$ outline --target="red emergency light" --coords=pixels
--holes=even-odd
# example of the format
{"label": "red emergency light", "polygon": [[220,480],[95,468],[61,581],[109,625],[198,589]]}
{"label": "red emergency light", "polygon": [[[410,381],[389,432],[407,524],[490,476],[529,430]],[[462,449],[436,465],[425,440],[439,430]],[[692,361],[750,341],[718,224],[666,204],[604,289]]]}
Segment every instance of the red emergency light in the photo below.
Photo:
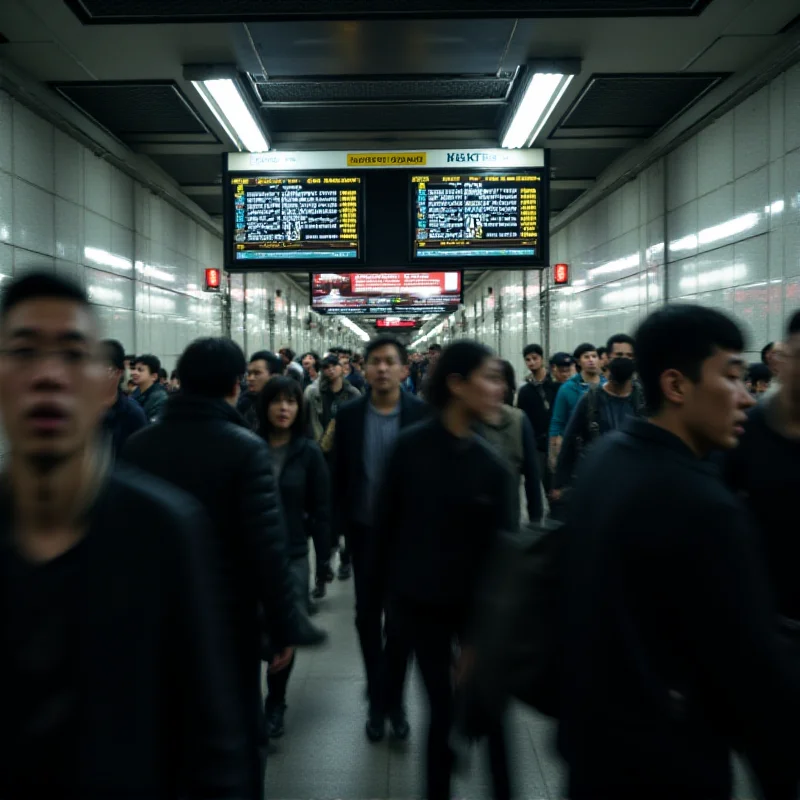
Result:
{"label": "red emergency light", "polygon": [[414,328],[418,324],[413,320],[408,320],[388,318],[379,318],[376,323],[377,328]]}
{"label": "red emergency light", "polygon": [[559,263],[553,266],[554,285],[569,285],[569,265],[565,263]]}
{"label": "red emergency light", "polygon": [[221,270],[214,268],[205,269],[205,291],[214,292],[219,292],[221,285]]}

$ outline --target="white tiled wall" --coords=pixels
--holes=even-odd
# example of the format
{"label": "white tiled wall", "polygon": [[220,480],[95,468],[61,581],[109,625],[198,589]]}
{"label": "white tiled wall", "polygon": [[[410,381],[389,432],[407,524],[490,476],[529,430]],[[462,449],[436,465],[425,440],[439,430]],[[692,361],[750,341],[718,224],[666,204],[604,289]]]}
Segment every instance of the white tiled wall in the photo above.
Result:
{"label": "white tiled wall", "polygon": [[219,335],[222,329],[221,297],[200,291],[205,267],[221,267],[222,248],[219,238],[4,93],[0,92],[0,278],[6,279],[32,269],[47,269],[72,278],[85,287],[101,318],[106,336],[120,339],[128,352],[157,354],[167,369],[172,368],[186,343],[201,335]]}
{"label": "white tiled wall", "polygon": [[[551,263],[566,262],[572,266],[572,287],[550,290],[550,351],[571,350],[584,340],[600,345],[614,332],[630,332],[649,311],[666,301],[698,302],[731,312],[747,331],[751,358],[767,342],[781,337],[787,316],[800,307],[800,67],[796,65],[551,237]],[[504,301],[502,325],[486,331],[489,314],[481,311],[482,324],[468,329],[516,365],[521,363],[517,295],[527,282],[526,273],[494,273],[487,281],[499,288]],[[524,321],[527,341],[540,341],[536,303],[530,296]],[[487,298],[485,281],[466,296],[468,320]],[[463,335],[463,329],[448,326],[443,336]]]}

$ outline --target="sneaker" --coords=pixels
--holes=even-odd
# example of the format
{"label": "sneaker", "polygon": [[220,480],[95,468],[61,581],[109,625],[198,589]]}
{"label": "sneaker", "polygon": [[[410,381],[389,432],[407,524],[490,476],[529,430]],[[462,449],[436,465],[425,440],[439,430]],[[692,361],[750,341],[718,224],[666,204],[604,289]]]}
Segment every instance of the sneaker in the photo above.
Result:
{"label": "sneaker", "polygon": [[399,741],[404,741],[410,736],[410,728],[405,711],[401,708],[388,714],[389,720],[393,737]]}
{"label": "sneaker", "polygon": [[274,706],[268,706],[265,710],[265,728],[266,736],[270,739],[274,739],[281,738],[284,734],[284,716],[287,705],[281,704]]}
{"label": "sneaker", "polygon": [[332,568],[330,564],[326,564],[322,572],[322,578],[325,583],[332,583],[334,579],[334,573]]}
{"label": "sneaker", "polygon": [[324,598],[326,596],[327,590],[325,582],[318,582],[312,592],[312,598],[316,600]]}
{"label": "sneaker", "polygon": [[381,713],[370,710],[366,726],[366,735],[370,742],[375,743],[379,742],[384,738],[385,732],[385,716]]}
{"label": "sneaker", "polygon": [[338,580],[344,581],[350,579],[352,573],[352,569],[350,564],[340,564],[338,571]]}

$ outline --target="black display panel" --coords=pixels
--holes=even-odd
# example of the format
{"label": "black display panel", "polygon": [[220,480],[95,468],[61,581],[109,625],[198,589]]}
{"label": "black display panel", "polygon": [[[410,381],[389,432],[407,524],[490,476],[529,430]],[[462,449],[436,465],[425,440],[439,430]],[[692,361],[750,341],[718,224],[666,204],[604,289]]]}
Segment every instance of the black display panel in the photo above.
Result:
{"label": "black display panel", "polygon": [[352,316],[409,315],[439,314],[456,311],[462,302],[463,280],[461,271],[435,272],[412,272],[313,273],[311,287],[311,308],[318,313]]}
{"label": "black display panel", "polygon": [[413,220],[412,260],[434,263],[448,259],[488,262],[498,261],[539,264],[544,258],[542,227],[546,214],[544,170],[520,172],[416,174],[411,176]]}
{"label": "black display panel", "polygon": [[280,262],[315,263],[339,261],[355,264],[363,260],[362,224],[363,204],[363,179],[357,175],[303,175],[281,176],[228,173],[226,198],[230,236],[228,262],[231,268],[260,268]]}

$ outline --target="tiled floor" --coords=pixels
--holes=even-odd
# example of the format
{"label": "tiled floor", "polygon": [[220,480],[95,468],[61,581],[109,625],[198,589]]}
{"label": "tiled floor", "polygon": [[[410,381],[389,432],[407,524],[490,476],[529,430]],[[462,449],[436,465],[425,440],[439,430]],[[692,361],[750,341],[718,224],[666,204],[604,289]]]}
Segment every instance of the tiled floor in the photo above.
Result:
{"label": "tiled floor", "polygon": [[[386,741],[370,745],[365,736],[366,705],[362,665],[354,626],[353,582],[334,582],[314,621],[331,633],[331,643],[324,649],[299,653],[288,691],[285,736],[275,743],[278,751],[268,756],[265,800],[377,800],[381,799],[406,800],[422,797],[426,712],[423,689],[414,668],[407,689],[407,705],[413,733],[406,744]],[[561,768],[556,756],[551,752],[552,723],[522,708],[514,712],[508,723],[512,770],[518,797],[528,800],[560,799]],[[472,752],[471,764],[454,780],[453,797],[475,800],[492,797],[485,752],[481,746]]]}
{"label": "tiled floor", "polygon": [[[329,631],[332,640],[324,649],[299,653],[287,695],[286,736],[274,743],[278,751],[270,754],[267,766],[265,800],[412,800],[422,797],[426,716],[423,688],[415,669],[411,671],[406,700],[413,734],[405,745],[387,740],[371,745],[365,735],[366,704],[361,660],[354,625],[353,581],[333,583],[314,621]],[[523,800],[562,800],[562,765],[552,748],[554,723],[521,706],[510,715],[508,727],[515,796]],[[470,766],[454,780],[453,797],[468,800],[484,800],[492,797],[484,747],[473,750]],[[749,787],[743,769],[737,764],[737,800],[752,800],[756,795]]]}

